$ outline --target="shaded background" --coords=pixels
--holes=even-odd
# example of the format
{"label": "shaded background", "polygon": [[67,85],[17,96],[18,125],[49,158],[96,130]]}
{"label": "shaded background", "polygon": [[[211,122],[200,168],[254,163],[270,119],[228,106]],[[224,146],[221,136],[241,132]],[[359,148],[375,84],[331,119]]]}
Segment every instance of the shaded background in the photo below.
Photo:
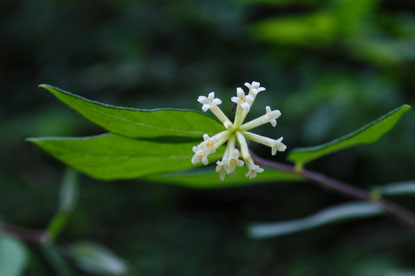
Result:
{"label": "shaded background", "polygon": [[[0,115],[0,218],[13,224],[35,229],[44,228],[56,210],[64,166],[23,139],[32,136],[83,136],[104,132],[37,87],[41,83],[48,83],[89,98],[112,104],[144,108],[167,107],[199,109],[198,96],[214,90],[223,101],[223,109],[231,115],[230,98],[245,81],[259,81],[268,89],[255,102],[258,107],[269,104],[283,112],[276,129],[265,127],[258,130],[263,134],[275,137],[283,136],[288,148],[316,145],[349,132],[402,104],[415,102],[415,2],[411,0],[382,1],[370,0],[280,0],[114,1],[2,0],[0,4],[0,77],[1,96]],[[238,188],[199,190],[136,181],[102,182],[82,176],[80,180],[80,198],[74,213],[57,244],[63,248],[78,240],[90,240],[104,245],[128,262],[133,275],[309,275],[399,275],[391,273],[415,268],[415,235],[402,225],[386,217],[334,225],[274,239],[254,240],[247,237],[245,227],[249,222],[285,220],[309,215],[323,208],[349,199],[308,183],[266,184]],[[375,146],[350,149],[316,161],[309,167],[362,187],[415,179],[415,116],[410,112],[398,126]],[[35,244],[27,243],[30,260],[25,271],[29,275],[55,274],[52,264]],[[394,198],[407,208],[415,209],[415,203],[408,197]],[[255,151],[269,159],[269,150],[259,146]],[[254,108],[252,116],[263,114],[263,108]],[[275,158],[284,160],[284,153]],[[74,267],[76,273],[85,273]]]}

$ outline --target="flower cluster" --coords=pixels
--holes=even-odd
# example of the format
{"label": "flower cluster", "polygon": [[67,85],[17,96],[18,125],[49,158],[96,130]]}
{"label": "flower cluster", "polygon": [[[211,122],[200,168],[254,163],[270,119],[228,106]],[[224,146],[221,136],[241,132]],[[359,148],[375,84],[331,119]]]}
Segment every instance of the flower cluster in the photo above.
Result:
{"label": "flower cluster", "polygon": [[[251,83],[244,83],[249,90],[247,96],[241,87],[236,88],[237,96],[230,98],[237,106],[235,118],[233,124],[218,106],[223,102],[219,99],[215,97],[215,92],[210,92],[208,96],[199,96],[198,101],[203,105],[201,109],[205,112],[209,110],[224,124],[225,130],[211,137],[206,134],[203,137],[204,141],[197,146],[193,147],[194,156],[191,161],[194,165],[200,162],[207,166],[208,162],[208,155],[216,152],[216,149],[227,142],[226,149],[222,159],[216,163],[217,165],[216,170],[223,182],[226,174],[231,174],[235,171],[236,167],[240,167],[246,164],[249,170],[246,176],[251,179],[256,177],[257,173],[262,173],[264,170],[254,163],[253,159],[250,155],[246,139],[271,147],[272,156],[279,151],[285,151],[286,147],[282,142],[283,136],[276,140],[249,132],[249,130],[269,122],[274,128],[277,124],[277,120],[281,114],[279,110],[272,110],[268,105],[265,109],[266,113],[258,118],[246,123],[244,121],[257,95],[261,92],[267,90],[263,87],[261,87],[259,82],[255,81]],[[241,151],[243,161],[239,159],[240,157],[240,151]],[[237,142],[240,150],[235,147]]]}

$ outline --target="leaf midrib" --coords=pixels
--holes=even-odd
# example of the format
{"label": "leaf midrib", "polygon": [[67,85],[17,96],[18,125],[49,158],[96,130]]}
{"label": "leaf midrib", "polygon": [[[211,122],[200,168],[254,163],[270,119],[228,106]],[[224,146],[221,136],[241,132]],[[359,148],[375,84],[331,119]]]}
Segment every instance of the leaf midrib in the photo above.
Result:
{"label": "leaf midrib", "polygon": [[166,128],[164,127],[151,125],[141,122],[132,121],[132,120],[107,113],[106,112],[95,108],[91,108],[92,110],[102,114],[108,117],[113,118],[119,119],[119,120],[134,124],[135,125],[143,126],[149,128],[167,131],[174,132],[192,134],[202,135],[205,133],[203,132],[198,131],[178,130],[180,129]]}
{"label": "leaf midrib", "polygon": [[181,155],[155,156],[142,156],[120,155],[116,155],[100,154],[96,154],[88,153],[84,151],[76,150],[72,148],[63,146],[61,144],[59,147],[48,144],[49,149],[50,148],[54,148],[59,150],[64,149],[70,151],[75,154],[82,155],[90,157],[107,158],[131,159],[151,160],[160,159],[160,158],[165,159],[188,159],[192,158],[193,155],[185,155],[179,156]]}

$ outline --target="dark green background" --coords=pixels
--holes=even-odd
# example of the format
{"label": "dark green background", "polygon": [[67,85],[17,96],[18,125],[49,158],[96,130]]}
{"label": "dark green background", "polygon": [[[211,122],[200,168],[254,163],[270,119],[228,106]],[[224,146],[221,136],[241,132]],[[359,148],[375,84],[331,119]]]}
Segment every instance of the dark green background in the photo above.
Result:
{"label": "dark green background", "polygon": [[[2,0],[0,4],[0,210],[1,218],[10,223],[34,229],[44,228],[55,212],[64,166],[23,139],[30,136],[80,136],[98,134],[104,131],[67,108],[36,85],[48,83],[89,98],[112,104],[144,108],[167,107],[200,109],[197,97],[213,90],[223,100],[222,109],[230,115],[232,106],[230,98],[245,81],[260,81],[268,90],[259,95],[251,116],[261,115],[268,104],[282,112],[277,128],[265,127],[258,129],[258,133],[275,137],[283,136],[288,148],[316,145],[349,132],[404,103],[415,104],[415,2],[411,0],[382,1],[368,0],[272,0],[122,1]],[[227,189],[201,190],[145,183],[138,181],[101,182],[82,176],[79,203],[57,244],[61,249],[78,240],[90,240],[108,247],[130,264],[133,274],[154,275],[380,275],[414,268],[415,233],[389,217],[338,224],[274,239],[252,240],[245,233],[246,224],[256,221],[275,221],[297,218],[311,214],[323,208],[350,199],[307,183],[279,183]],[[394,130],[374,146],[357,148],[340,152],[312,163],[311,168],[361,187],[415,179],[415,115],[411,111]],[[50,275],[55,273],[36,244],[28,244],[31,259],[26,270],[27,275]],[[409,197],[393,198],[406,207],[415,210],[413,199]],[[262,156],[270,158],[268,147],[253,148]],[[283,161],[286,154],[278,154],[276,160]]]}

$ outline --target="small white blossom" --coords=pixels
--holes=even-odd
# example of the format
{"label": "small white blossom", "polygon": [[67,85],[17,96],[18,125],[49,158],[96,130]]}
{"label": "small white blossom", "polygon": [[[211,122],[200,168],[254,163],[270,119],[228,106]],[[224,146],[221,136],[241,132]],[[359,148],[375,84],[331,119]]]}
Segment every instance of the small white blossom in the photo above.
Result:
{"label": "small white blossom", "polygon": [[283,137],[280,137],[280,138],[276,140],[266,137],[256,134],[247,131],[243,131],[243,136],[252,141],[262,144],[266,146],[271,147],[272,153],[272,155],[274,155],[279,151],[285,151],[286,147],[287,146],[282,143]]}
{"label": "small white blossom", "polygon": [[222,181],[224,180],[227,173],[225,166],[225,161],[223,160],[221,161],[217,161],[216,172],[218,172],[221,180]]}
{"label": "small white blossom", "polygon": [[[208,155],[216,152],[219,147],[227,142],[226,150],[221,160],[216,162],[216,170],[219,174],[220,179],[223,181],[226,175],[234,173],[237,167],[242,167],[245,163],[249,170],[245,175],[251,179],[256,177],[258,173],[262,173],[264,170],[255,164],[250,154],[246,139],[271,147],[272,156],[279,151],[285,151],[286,147],[282,142],[283,137],[276,140],[246,131],[259,126],[268,123],[275,127],[277,123],[276,119],[280,118],[281,112],[278,110],[273,110],[268,106],[266,106],[266,114],[244,124],[243,123],[258,93],[265,91],[265,87],[260,87],[260,82],[255,81],[251,83],[244,83],[249,90],[248,96],[241,87],[237,87],[237,96],[230,99],[238,105],[233,124],[218,106],[223,102],[219,99],[215,97],[214,92],[209,93],[208,97],[201,96],[197,99],[203,105],[201,110],[205,111],[210,110],[222,123],[226,129],[223,131],[211,137],[207,134],[203,134],[203,141],[197,146],[192,147],[194,154],[191,161],[194,165],[200,162],[207,166],[208,162]],[[237,141],[241,152],[235,147]],[[239,160],[241,154],[244,161]]]}
{"label": "small white blossom", "polygon": [[215,143],[214,143],[213,139],[208,136],[209,135],[205,134],[203,136],[204,140],[199,147],[202,145],[202,147],[206,149],[207,152],[211,153],[215,153],[216,151]]}
{"label": "small white blossom", "polygon": [[268,105],[266,108],[266,114],[255,119],[240,126],[240,130],[244,131],[252,129],[264,124],[269,123],[274,127],[278,124],[277,123],[276,119],[278,119],[281,115],[281,111],[277,110],[272,111],[270,107]]}
{"label": "small white blossom", "polygon": [[265,170],[264,169],[259,167],[260,166],[253,164],[255,163],[247,163],[248,168],[249,170],[247,174],[244,176],[249,177],[249,179],[255,178],[257,175],[257,173],[261,173]]}
{"label": "small white blossom", "polygon": [[220,99],[216,98],[215,99],[215,94],[214,92],[210,92],[208,96],[209,97],[203,96],[199,96],[198,99],[198,103],[199,101],[202,105],[203,103],[202,110],[205,112],[213,107],[221,104],[222,102]]}
{"label": "small white blossom", "polygon": [[238,149],[234,149],[234,151],[232,152],[227,160],[226,168],[226,172],[229,174],[231,174],[235,171],[236,167],[241,167],[244,165],[244,161],[240,160],[239,157],[240,156],[239,151]]}
{"label": "small white blossom", "polygon": [[263,87],[260,87],[260,83],[255,81],[254,80],[251,84],[247,82],[244,85],[249,89],[249,93],[255,97],[257,96],[257,94],[261,92],[267,90]]}
{"label": "small white blossom", "polygon": [[237,90],[237,94],[236,98],[235,96],[231,98],[231,101],[237,104],[246,112],[250,110],[251,105],[253,101],[253,97],[250,95],[245,95],[245,94],[242,88],[238,87]]}
{"label": "small white blossom", "polygon": [[283,137],[282,137],[278,139],[274,141],[274,142],[271,149],[272,149],[272,155],[276,155],[277,151],[278,151],[282,152],[286,150],[286,145],[282,143]]}
{"label": "small white blossom", "polygon": [[204,96],[200,96],[199,95],[198,100],[202,105],[203,103],[202,109],[205,113],[208,109],[209,110],[222,122],[226,129],[230,129],[233,125],[227,117],[219,107],[218,107],[222,102],[219,98],[215,98],[214,92],[210,92],[208,96],[209,97]]}
{"label": "small white blossom", "polygon": [[277,124],[276,118],[277,119],[281,116],[281,112],[278,110],[274,110],[273,112],[269,106],[266,106],[266,115],[268,119],[268,120],[274,128]]}
{"label": "small white blossom", "polygon": [[207,157],[208,153],[198,146],[194,146],[192,149],[195,154],[194,155],[191,160],[193,164],[197,164],[197,163],[201,162],[205,165],[208,165],[208,161]]}

